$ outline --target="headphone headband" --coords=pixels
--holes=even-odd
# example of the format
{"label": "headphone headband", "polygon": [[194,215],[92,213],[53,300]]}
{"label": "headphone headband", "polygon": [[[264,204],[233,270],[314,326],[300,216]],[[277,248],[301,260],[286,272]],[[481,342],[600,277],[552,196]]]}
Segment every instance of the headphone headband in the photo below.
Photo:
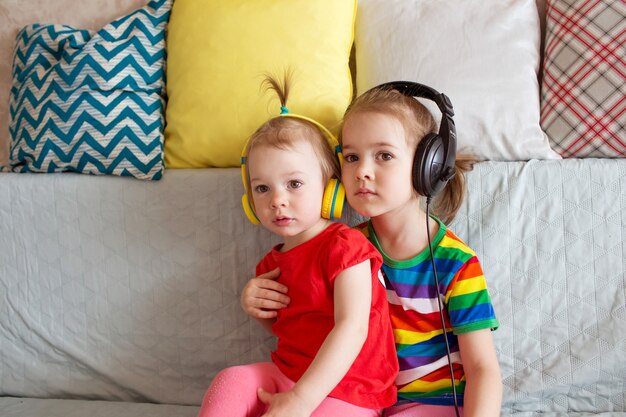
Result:
{"label": "headphone headband", "polygon": [[290,113],[281,113],[278,117],[283,117],[294,118],[306,121],[311,123],[317,127],[324,135],[333,149],[339,144],[337,139],[325,126],[313,119],[299,114]]}
{"label": "headphone headband", "polygon": [[[284,112],[279,115],[279,117],[285,117],[298,119],[306,121],[316,126],[322,133],[325,137],[329,144],[331,148],[339,158],[340,167],[343,163],[343,158],[339,142],[336,136],[331,133],[325,126],[313,119],[299,114]],[[245,152],[245,146],[244,149]]]}
{"label": "headphone headband", "polygon": [[396,90],[406,96],[424,98],[434,102],[440,110],[442,117],[439,130],[439,134],[444,140],[446,147],[449,148],[452,146],[455,158],[456,154],[456,131],[453,118],[454,114],[453,106],[449,97],[426,85],[414,82],[404,81],[394,81],[381,84],[375,88]]}
{"label": "headphone headband", "polygon": [[436,103],[442,113],[445,113],[454,116],[453,108],[450,99],[445,94],[437,92],[436,90],[428,86],[414,82],[402,81],[394,81],[382,84],[375,88],[388,89],[393,89],[398,91],[407,96],[426,98]]}

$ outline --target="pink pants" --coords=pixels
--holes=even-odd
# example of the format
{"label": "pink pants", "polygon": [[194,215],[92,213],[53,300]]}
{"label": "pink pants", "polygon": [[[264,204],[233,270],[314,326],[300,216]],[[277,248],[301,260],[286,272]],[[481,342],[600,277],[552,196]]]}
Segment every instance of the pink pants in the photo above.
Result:
{"label": "pink pants", "polygon": [[[429,405],[416,403],[414,404],[404,404],[390,407],[385,410],[384,415],[386,417],[457,417],[453,406],[443,406]],[[459,413],[461,417],[463,416],[463,411],[462,407],[459,407]]]}
{"label": "pink pants", "polygon": [[[296,384],[282,374],[278,368],[272,363],[257,363],[227,368],[216,375],[204,397],[198,417],[260,417],[266,410],[266,406],[257,398],[257,388],[261,387],[266,391],[272,393],[288,391]],[[382,411],[359,407],[336,398],[326,397],[310,417],[380,417]]]}

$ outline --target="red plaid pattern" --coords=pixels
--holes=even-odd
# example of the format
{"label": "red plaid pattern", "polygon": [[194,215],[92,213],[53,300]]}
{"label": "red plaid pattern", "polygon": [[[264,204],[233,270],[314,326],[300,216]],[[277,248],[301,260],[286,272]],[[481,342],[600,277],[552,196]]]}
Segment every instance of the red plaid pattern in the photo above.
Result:
{"label": "red plaid pattern", "polygon": [[564,157],[626,157],[626,137],[624,128],[626,124],[626,60],[626,2],[622,0],[547,0],[546,38],[542,84],[541,125],[548,136],[552,147]]}

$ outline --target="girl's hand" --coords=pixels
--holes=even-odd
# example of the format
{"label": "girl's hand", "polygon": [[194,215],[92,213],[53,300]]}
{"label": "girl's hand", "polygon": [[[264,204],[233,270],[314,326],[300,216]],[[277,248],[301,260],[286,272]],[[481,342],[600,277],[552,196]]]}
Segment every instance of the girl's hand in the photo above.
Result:
{"label": "girl's hand", "polygon": [[314,410],[314,408],[309,410],[303,398],[301,398],[292,390],[280,393],[269,393],[262,388],[258,388],[258,397],[264,404],[268,405],[268,410],[260,417],[309,417]]}
{"label": "girl's hand", "polygon": [[243,309],[247,314],[256,319],[269,319],[277,317],[277,310],[285,307],[289,304],[290,300],[286,294],[288,290],[286,286],[275,281],[280,275],[280,271],[277,267],[276,269],[249,280],[242,291],[241,300],[241,305]]}

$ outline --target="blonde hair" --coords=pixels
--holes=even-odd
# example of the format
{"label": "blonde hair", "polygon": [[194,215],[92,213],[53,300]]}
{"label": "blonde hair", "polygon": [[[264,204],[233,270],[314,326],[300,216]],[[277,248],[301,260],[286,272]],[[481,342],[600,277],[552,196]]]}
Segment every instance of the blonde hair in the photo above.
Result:
{"label": "blonde hair", "polygon": [[[278,116],[270,119],[258,128],[250,137],[244,149],[242,156],[246,161],[245,167],[246,189],[249,201],[253,203],[250,182],[248,156],[256,147],[267,146],[282,149],[292,149],[294,144],[300,141],[308,142],[313,149],[321,168],[324,184],[334,177],[340,178],[340,166],[334,150],[323,132],[315,124],[299,118],[286,116]],[[282,107],[286,108],[290,90],[291,76],[289,72],[285,72],[282,81],[278,81],[275,77],[267,74],[262,84],[266,91],[273,91],[278,97]]]}
{"label": "blonde hair", "polygon": [[[438,133],[438,127],[432,115],[426,107],[417,100],[392,89],[372,89],[354,99],[345,112],[340,132],[342,131],[346,121],[356,114],[371,113],[383,114],[395,118],[403,127],[409,146],[415,150],[420,142],[428,133]],[[452,221],[456,215],[464,199],[466,187],[465,182],[465,172],[471,170],[476,160],[469,155],[457,154],[455,162],[455,175],[438,195],[433,198],[432,205],[432,212],[446,224]],[[340,144],[342,140],[341,133],[339,138]]]}

